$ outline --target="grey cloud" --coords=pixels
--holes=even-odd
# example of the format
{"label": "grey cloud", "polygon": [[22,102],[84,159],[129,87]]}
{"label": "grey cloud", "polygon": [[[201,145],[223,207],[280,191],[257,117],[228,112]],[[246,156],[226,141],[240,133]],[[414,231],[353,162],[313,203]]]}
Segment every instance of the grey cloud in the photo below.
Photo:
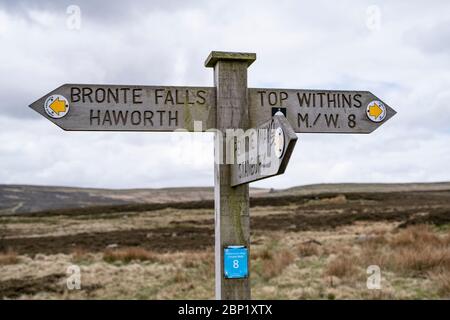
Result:
{"label": "grey cloud", "polygon": [[[1,0],[0,7],[14,14],[25,15],[31,10],[42,10],[52,12],[60,12],[65,14],[68,6],[73,5],[79,6],[82,12],[82,16],[89,19],[100,19],[104,22],[118,24],[130,22],[129,17],[136,16],[157,11],[170,12],[175,12],[193,6],[193,2],[178,0],[165,0],[153,1],[140,0],[118,1],[66,0],[55,1],[53,0],[42,0],[38,1],[28,0]],[[196,5],[201,5],[201,2],[195,2]]]}
{"label": "grey cloud", "polygon": [[[36,117],[26,106],[63,83],[154,84],[173,84],[188,85],[187,81],[196,81],[190,85],[204,85],[213,83],[208,79],[202,64],[208,52],[199,46],[188,46],[187,42],[196,35],[182,35],[183,28],[179,25],[172,28],[169,18],[189,6],[186,1],[133,1],[129,2],[111,1],[106,2],[90,1],[80,1],[76,2],[82,9],[82,29],[74,32],[65,27],[65,10],[61,16],[54,15],[57,25],[48,25],[29,16],[30,10],[37,9],[53,14],[73,2],[69,1],[3,1],[0,5],[0,10],[6,7],[6,30],[3,35],[0,22],[0,39],[9,50],[0,52],[0,59],[9,63],[0,65],[0,113],[10,117],[29,118]],[[140,14],[148,11],[155,15],[155,19],[146,19]],[[98,20],[85,17],[87,13],[98,16]],[[115,23],[122,18],[126,21],[134,23],[121,24]],[[177,61],[183,65],[175,71]],[[131,16],[134,12],[138,14],[135,19]],[[114,20],[109,19],[115,15]]]}
{"label": "grey cloud", "polygon": [[426,54],[450,54],[450,19],[445,21],[439,21],[430,27],[417,25],[405,32],[404,37],[405,42],[416,47]]}

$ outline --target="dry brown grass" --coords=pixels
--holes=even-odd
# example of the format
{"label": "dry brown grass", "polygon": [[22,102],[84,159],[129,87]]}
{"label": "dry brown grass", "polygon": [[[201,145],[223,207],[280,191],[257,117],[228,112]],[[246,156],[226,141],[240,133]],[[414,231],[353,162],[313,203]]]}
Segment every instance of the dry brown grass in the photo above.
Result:
{"label": "dry brown grass", "polygon": [[147,261],[154,262],[158,260],[158,255],[153,252],[147,250],[142,248],[136,247],[128,247],[130,248],[110,249],[106,250],[103,255],[103,259],[108,262],[114,262],[119,261],[127,263],[133,261]]}
{"label": "dry brown grass", "polygon": [[450,268],[450,253],[449,249],[445,250],[442,248],[438,248],[428,245],[423,246],[418,246],[416,250],[409,248],[401,250],[394,255],[392,255],[391,265],[394,270],[409,272],[407,271],[417,272],[422,274],[436,268]]}
{"label": "dry brown grass", "polygon": [[388,239],[378,237],[364,244],[361,256],[363,261],[366,265],[373,264],[379,265],[382,269],[385,268],[395,271],[423,275],[428,272],[438,269],[450,269],[450,245],[446,237],[439,236],[430,226],[424,225],[419,225],[406,228],[394,234]]}
{"label": "dry brown grass", "polygon": [[263,249],[256,251],[256,250],[251,253],[251,259],[255,259],[269,260],[273,259],[273,249],[266,247],[263,248]]}
{"label": "dry brown grass", "polygon": [[316,256],[320,255],[321,253],[321,251],[319,245],[314,243],[300,243],[296,248],[299,255],[303,257]]}
{"label": "dry brown grass", "polygon": [[416,225],[407,228],[398,232],[389,242],[391,247],[402,247],[427,245],[438,246],[445,244],[445,239],[439,236],[434,232],[430,226],[426,225]]}
{"label": "dry brown grass", "polygon": [[208,252],[199,252],[193,251],[191,252],[187,252],[183,254],[182,262],[181,263],[184,268],[194,268],[198,267],[202,265],[209,265],[213,267],[214,269],[214,255]]}
{"label": "dry brown grass", "polygon": [[336,197],[331,197],[314,200],[310,200],[305,204],[308,205],[340,205],[345,204],[347,203],[347,199],[345,195],[341,194],[339,195],[334,196]]}
{"label": "dry brown grass", "polygon": [[450,230],[449,233],[445,236],[443,242],[444,240],[444,243],[450,246]]}
{"label": "dry brown grass", "polygon": [[77,248],[73,250],[71,254],[72,254],[72,260],[75,262],[79,262],[88,261],[90,257],[89,254],[89,252],[82,248]]}
{"label": "dry brown grass", "polygon": [[291,250],[285,249],[280,249],[270,256],[272,258],[264,259],[262,261],[262,267],[261,274],[264,279],[270,279],[278,275],[295,260],[295,256]]}
{"label": "dry brown grass", "polygon": [[329,276],[334,276],[340,278],[344,278],[349,277],[355,274],[357,269],[356,264],[359,261],[353,256],[340,254],[328,263],[324,273]]}
{"label": "dry brown grass", "polygon": [[444,269],[442,270],[438,270],[430,273],[429,275],[432,280],[438,285],[438,294],[443,297],[448,298],[450,298],[450,269]]}
{"label": "dry brown grass", "polygon": [[15,264],[19,262],[19,259],[17,253],[9,250],[3,253],[0,253],[0,265],[6,265]]}
{"label": "dry brown grass", "polygon": [[194,270],[199,270],[202,276],[208,278],[208,277],[213,278],[215,273],[215,265],[214,254],[210,252],[198,252],[194,251],[183,254],[183,258],[181,262],[182,269],[191,268]]}
{"label": "dry brown grass", "polygon": [[176,273],[174,274],[173,281],[176,283],[184,283],[188,281],[189,279],[184,270],[177,269]]}

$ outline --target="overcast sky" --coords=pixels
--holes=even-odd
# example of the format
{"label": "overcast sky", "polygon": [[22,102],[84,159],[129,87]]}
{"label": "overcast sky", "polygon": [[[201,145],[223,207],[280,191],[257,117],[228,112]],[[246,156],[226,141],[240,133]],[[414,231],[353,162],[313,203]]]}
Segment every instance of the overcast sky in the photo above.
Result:
{"label": "overcast sky", "polygon": [[[278,188],[315,183],[346,182],[425,182],[450,180],[450,1],[224,1],[2,1],[0,9],[0,183],[119,188],[213,185],[213,142],[211,134],[65,132],[29,108],[29,104],[64,83],[213,86],[212,70],[204,67],[203,62],[211,50],[257,52],[257,60],[249,69],[249,87],[360,90],[370,90],[396,110],[398,114],[371,135],[301,134],[285,174],[253,184],[253,186]],[[71,4],[79,7],[82,20],[77,20]]]}

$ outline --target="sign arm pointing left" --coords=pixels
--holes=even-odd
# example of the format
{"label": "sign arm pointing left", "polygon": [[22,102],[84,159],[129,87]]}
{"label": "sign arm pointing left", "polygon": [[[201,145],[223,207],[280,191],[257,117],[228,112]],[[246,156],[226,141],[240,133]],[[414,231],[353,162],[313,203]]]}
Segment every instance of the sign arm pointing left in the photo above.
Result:
{"label": "sign arm pointing left", "polygon": [[65,130],[74,131],[161,131],[170,132],[180,129],[188,131],[212,129],[216,127],[215,110],[215,90],[211,87],[145,86],[110,85],[65,84],[39,99],[30,105],[31,108]]}

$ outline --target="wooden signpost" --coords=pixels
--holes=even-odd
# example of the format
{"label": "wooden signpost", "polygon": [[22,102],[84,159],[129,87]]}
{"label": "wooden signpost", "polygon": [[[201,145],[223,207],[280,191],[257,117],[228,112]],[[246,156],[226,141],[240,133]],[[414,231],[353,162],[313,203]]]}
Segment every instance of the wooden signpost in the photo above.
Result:
{"label": "wooden signpost", "polygon": [[288,89],[248,89],[247,84],[247,69],[256,59],[256,54],[212,51],[205,62],[204,66],[214,68],[214,87],[187,87],[65,84],[32,103],[30,107],[63,129],[71,131],[174,131],[182,129],[189,131],[215,131],[215,159],[214,170],[215,192],[215,245],[216,299],[250,299],[250,274],[249,269],[250,242],[249,183],[261,179],[284,173],[297,140],[296,133],[370,133],[397,113],[372,93],[364,91],[343,91]]}

